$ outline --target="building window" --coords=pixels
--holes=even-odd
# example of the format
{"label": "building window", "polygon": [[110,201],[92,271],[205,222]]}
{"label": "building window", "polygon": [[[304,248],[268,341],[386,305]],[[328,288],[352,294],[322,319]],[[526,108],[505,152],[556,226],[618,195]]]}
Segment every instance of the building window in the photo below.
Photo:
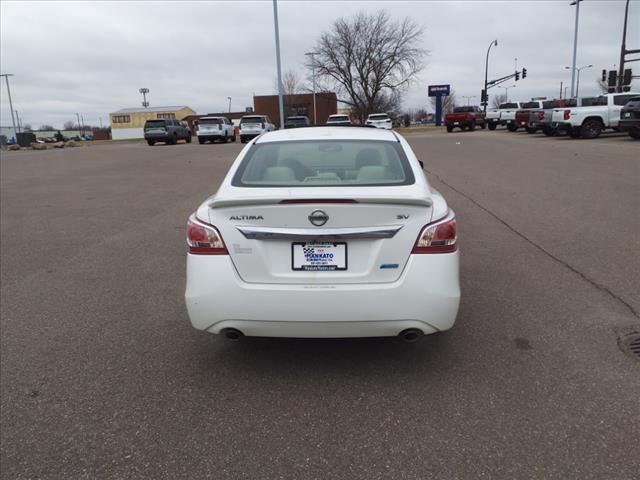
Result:
{"label": "building window", "polygon": [[158,119],[175,119],[175,113],[158,113],[157,116]]}
{"label": "building window", "polygon": [[130,115],[116,115],[112,116],[112,123],[129,123],[131,122]]}
{"label": "building window", "polygon": [[295,105],[290,105],[288,106],[289,114],[293,116],[298,115],[302,116],[306,116],[308,113],[308,106],[303,104],[293,104]]}

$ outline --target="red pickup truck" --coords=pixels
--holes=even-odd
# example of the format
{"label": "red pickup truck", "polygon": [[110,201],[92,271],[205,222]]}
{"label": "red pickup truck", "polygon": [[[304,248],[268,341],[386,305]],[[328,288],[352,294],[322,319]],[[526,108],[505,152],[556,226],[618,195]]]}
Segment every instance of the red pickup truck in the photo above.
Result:
{"label": "red pickup truck", "polygon": [[455,128],[474,130],[477,125],[484,129],[486,125],[485,117],[483,111],[477,106],[464,106],[462,107],[455,107],[452,113],[445,114],[445,122],[446,128],[449,133]]}
{"label": "red pickup truck", "polygon": [[521,109],[516,111],[515,117],[515,121],[513,127],[510,131],[514,131],[521,127],[523,127],[528,130],[530,127],[530,114],[533,109],[542,109],[542,101],[533,101],[529,102],[521,103]]}

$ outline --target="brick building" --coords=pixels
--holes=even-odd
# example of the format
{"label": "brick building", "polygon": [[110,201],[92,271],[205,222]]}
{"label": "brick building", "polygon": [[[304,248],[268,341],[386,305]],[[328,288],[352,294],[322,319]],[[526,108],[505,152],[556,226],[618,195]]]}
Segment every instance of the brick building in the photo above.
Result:
{"label": "brick building", "polygon": [[[290,116],[303,115],[308,117],[313,124],[314,119],[313,102],[313,93],[304,94],[284,95],[284,112],[285,118]],[[253,97],[254,109],[255,114],[259,114],[268,115],[277,127],[280,128],[280,120],[278,100],[278,95],[262,95]],[[337,113],[337,95],[333,92],[318,92],[316,95],[317,119],[317,124],[322,125],[326,123],[328,116]]]}

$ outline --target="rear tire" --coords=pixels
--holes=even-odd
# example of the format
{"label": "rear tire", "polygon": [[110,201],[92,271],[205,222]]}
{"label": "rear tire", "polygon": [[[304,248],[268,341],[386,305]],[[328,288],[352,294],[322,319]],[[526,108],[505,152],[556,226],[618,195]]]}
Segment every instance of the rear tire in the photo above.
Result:
{"label": "rear tire", "polygon": [[580,128],[580,137],[587,139],[593,139],[599,137],[602,131],[603,127],[602,122],[599,120],[594,118],[585,120]]}
{"label": "rear tire", "polygon": [[176,145],[178,141],[177,134],[174,134],[170,141],[168,143],[171,145]]}
{"label": "rear tire", "polygon": [[556,130],[551,127],[546,127],[546,126],[542,129],[545,136],[549,136],[549,137],[557,135],[556,134]]}
{"label": "rear tire", "polygon": [[511,132],[515,132],[517,130],[517,126],[513,124],[508,124],[507,127],[508,131]]}
{"label": "rear tire", "polygon": [[192,138],[190,134],[186,139],[186,143],[190,143],[192,142]]}
{"label": "rear tire", "polygon": [[497,126],[498,125],[494,122],[490,122],[488,125],[488,129],[491,131],[492,131],[496,130]]}
{"label": "rear tire", "polygon": [[453,127],[448,125],[446,127],[447,133],[451,133],[453,129]]}
{"label": "rear tire", "polygon": [[205,139],[201,138],[198,138],[199,145],[200,143],[201,145],[205,143]]}
{"label": "rear tire", "polygon": [[153,140],[147,140],[147,142],[149,146],[153,146],[155,145],[155,141]]}
{"label": "rear tire", "polygon": [[228,134],[225,132],[224,138],[222,139],[222,143],[228,143]]}
{"label": "rear tire", "polygon": [[528,134],[535,134],[537,131],[537,129],[532,127],[527,127],[526,130]]}

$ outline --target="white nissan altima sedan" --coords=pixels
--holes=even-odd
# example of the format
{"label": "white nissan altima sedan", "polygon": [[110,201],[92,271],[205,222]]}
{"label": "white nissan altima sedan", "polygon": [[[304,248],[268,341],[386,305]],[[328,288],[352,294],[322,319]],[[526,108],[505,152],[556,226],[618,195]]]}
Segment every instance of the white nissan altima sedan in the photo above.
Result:
{"label": "white nissan altima sedan", "polygon": [[456,218],[440,193],[430,186],[417,159],[406,140],[396,132],[362,127],[316,127],[282,130],[263,134],[249,143],[238,156],[216,194],[206,200],[189,218],[187,229],[187,265],[186,304],[192,325],[198,329],[236,339],[242,336],[295,337],[360,337],[399,336],[407,340],[449,329],[455,323],[460,297]]}

